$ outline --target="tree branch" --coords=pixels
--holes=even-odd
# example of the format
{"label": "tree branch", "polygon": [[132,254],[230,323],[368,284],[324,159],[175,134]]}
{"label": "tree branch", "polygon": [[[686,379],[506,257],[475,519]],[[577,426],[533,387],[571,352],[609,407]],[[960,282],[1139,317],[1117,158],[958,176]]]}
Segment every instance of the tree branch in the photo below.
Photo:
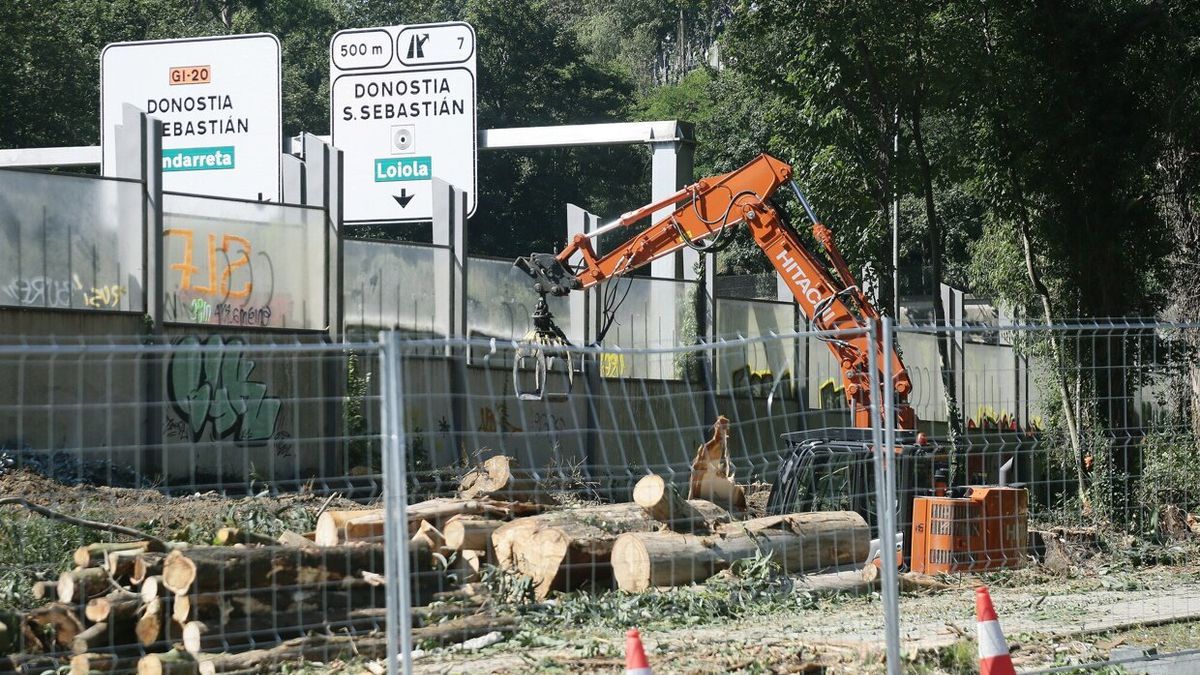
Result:
{"label": "tree branch", "polygon": [[166,541],[142,531],[114,524],[88,520],[71,516],[31,502],[19,497],[0,498],[0,506],[12,505],[21,506],[42,516],[91,529],[107,531],[149,541],[164,550],[168,547]]}

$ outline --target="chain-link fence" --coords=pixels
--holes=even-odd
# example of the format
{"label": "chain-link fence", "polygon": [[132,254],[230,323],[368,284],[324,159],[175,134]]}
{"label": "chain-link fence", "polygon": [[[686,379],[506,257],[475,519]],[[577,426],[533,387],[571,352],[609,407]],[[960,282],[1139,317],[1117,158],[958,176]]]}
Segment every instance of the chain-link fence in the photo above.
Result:
{"label": "chain-link fence", "polygon": [[319,336],[184,332],[166,336],[0,344],[0,551],[0,672],[216,672],[263,672],[271,664],[385,654],[385,562],[381,528],[375,540],[353,546],[321,546],[313,534],[319,519],[362,508],[381,494],[377,394],[370,390],[378,364],[379,344],[330,344]]}
{"label": "chain-link fence", "polygon": [[[1088,324],[934,328],[897,327],[900,347],[921,338],[936,340],[945,369],[911,373],[914,382],[934,384],[916,389],[918,407],[930,412],[927,434],[947,452],[944,499],[930,499],[925,519],[913,524],[912,570],[929,572],[956,571],[989,584],[1002,625],[1020,646],[1013,654],[1018,668],[1031,670],[1119,664],[1129,672],[1192,672],[1200,663],[1182,658],[1199,646],[1200,590],[1195,562],[1200,559],[1200,492],[1195,485],[1200,473],[1200,360],[1200,325],[1116,321]],[[970,614],[933,599],[902,604],[899,622],[904,635],[923,635],[929,623],[941,623],[949,612],[957,629],[970,632]],[[946,534],[935,503],[969,510],[979,530]],[[1017,489],[1013,497],[990,488],[954,487],[1006,485]],[[1022,565],[1008,569],[1012,556],[1019,555]]]}
{"label": "chain-link fence", "polygon": [[[974,587],[988,585],[1019,670],[1116,663],[1137,673],[1148,647],[1177,660],[1194,653],[1200,616],[1198,492],[1196,326],[1168,324],[922,328],[885,323],[858,331],[787,333],[676,348],[535,350],[510,340],[410,340],[386,332],[378,342],[332,344],[320,335],[197,333],[0,345],[0,638],[0,671],[35,672],[72,665],[78,672],[265,672],[355,672],[385,668],[456,672],[612,671],[623,664],[625,628],[639,627],[656,673],[822,668],[829,672],[969,672],[976,667]],[[870,345],[879,346],[848,367],[825,356],[827,343]],[[113,313],[113,334],[132,319]]]}

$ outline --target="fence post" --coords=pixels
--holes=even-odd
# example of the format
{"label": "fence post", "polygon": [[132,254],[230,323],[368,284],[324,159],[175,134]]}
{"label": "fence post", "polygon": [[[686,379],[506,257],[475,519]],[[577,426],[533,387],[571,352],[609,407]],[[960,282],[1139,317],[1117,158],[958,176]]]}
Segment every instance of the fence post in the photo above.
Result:
{"label": "fence post", "polygon": [[403,428],[403,411],[401,391],[401,362],[399,333],[394,330],[381,334],[381,423],[385,513],[385,563],[387,610],[387,671],[389,675],[396,675],[399,666],[404,675],[412,673],[411,653],[412,649],[411,603],[409,577],[408,537],[406,511],[407,504],[406,447]]}
{"label": "fence post", "polygon": [[[881,354],[876,355],[874,348],[869,353],[869,366],[872,390],[872,428],[876,482],[875,486],[880,544],[881,595],[883,603],[888,675],[899,675],[902,671],[899,644],[898,570],[895,562],[896,542],[896,512],[899,505],[896,499],[896,476],[898,463],[895,458],[896,438],[895,422],[896,418],[892,368],[894,344],[892,317],[884,316],[882,320],[882,335],[877,338],[877,323],[871,322],[872,339],[882,346]],[[879,382],[879,365],[882,365],[883,377]],[[877,402],[881,400],[883,404],[882,415]],[[883,364],[877,364],[877,358],[882,358]]]}

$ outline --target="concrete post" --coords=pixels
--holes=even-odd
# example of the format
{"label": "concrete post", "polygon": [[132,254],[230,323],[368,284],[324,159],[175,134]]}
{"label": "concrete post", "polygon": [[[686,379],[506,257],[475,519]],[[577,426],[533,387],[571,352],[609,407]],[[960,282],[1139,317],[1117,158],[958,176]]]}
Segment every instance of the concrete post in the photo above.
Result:
{"label": "concrete post", "polygon": [[[150,319],[149,330],[152,335],[161,336],[164,306],[163,287],[164,259],[162,173],[162,123],[127,103],[123,108],[123,123],[115,127],[114,141],[118,146],[115,174],[120,177],[137,179],[143,183],[141,249],[138,253],[126,252],[131,256],[140,254],[141,280],[146,315]],[[164,464],[162,439],[164,391],[163,357],[153,355],[140,358],[145,367],[141,375],[147,404],[143,427],[143,453],[138,471],[140,475],[149,476],[160,473]]]}
{"label": "concrete post", "polygon": [[[595,341],[598,334],[600,309],[598,305],[599,292],[594,288],[586,291],[573,293],[569,296],[570,328],[567,337],[573,345],[579,346],[588,345]],[[578,234],[585,234],[594,230],[600,225],[599,217],[574,204],[568,204],[566,208],[567,220],[567,242],[571,241]],[[592,241],[593,245],[599,253],[598,241]]]}
{"label": "concrete post", "polygon": [[[600,291],[594,288],[585,291],[572,293],[569,297],[570,327],[567,336],[570,342],[576,346],[592,345],[596,340],[600,326]],[[590,478],[595,463],[595,451],[598,444],[598,413],[593,393],[600,391],[600,363],[589,353],[582,360],[582,371],[576,377],[582,377],[585,395],[582,399],[585,408],[586,434],[583,440],[584,466]],[[576,234],[585,234],[600,226],[599,217],[573,204],[567,204],[567,241],[571,241]],[[593,241],[597,253],[601,253],[598,241]]]}
{"label": "concrete post", "polygon": [[[694,132],[690,124],[679,123],[679,130],[671,139],[658,142],[651,140],[652,162],[652,201],[669,196],[693,180],[694,164]],[[663,346],[683,339],[677,320],[680,298],[675,285],[659,283],[654,286],[651,293],[651,317],[657,320],[659,331],[656,342]],[[651,274],[655,277],[679,280],[696,280],[695,266],[700,254],[688,247],[652,262]],[[673,377],[673,358],[661,358],[651,365],[650,377]],[[651,217],[656,222],[670,214],[675,209],[668,207],[658,211]],[[709,265],[715,267],[715,260],[710,260]]]}
{"label": "concrete post", "polygon": [[468,269],[467,260],[467,201],[465,192],[438,178],[433,178],[433,215],[432,244],[448,247],[437,251],[435,258],[435,271],[436,325],[442,329],[446,337],[467,337],[466,290]]}

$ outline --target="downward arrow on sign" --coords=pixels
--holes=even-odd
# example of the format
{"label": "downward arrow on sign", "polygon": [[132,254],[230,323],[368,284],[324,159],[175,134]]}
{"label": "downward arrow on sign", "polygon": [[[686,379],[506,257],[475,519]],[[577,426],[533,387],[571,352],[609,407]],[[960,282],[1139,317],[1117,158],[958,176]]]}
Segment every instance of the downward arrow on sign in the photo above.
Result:
{"label": "downward arrow on sign", "polygon": [[405,208],[410,202],[414,197],[416,195],[409,195],[406,189],[402,189],[400,195],[393,195],[393,197],[400,206],[401,208]]}

